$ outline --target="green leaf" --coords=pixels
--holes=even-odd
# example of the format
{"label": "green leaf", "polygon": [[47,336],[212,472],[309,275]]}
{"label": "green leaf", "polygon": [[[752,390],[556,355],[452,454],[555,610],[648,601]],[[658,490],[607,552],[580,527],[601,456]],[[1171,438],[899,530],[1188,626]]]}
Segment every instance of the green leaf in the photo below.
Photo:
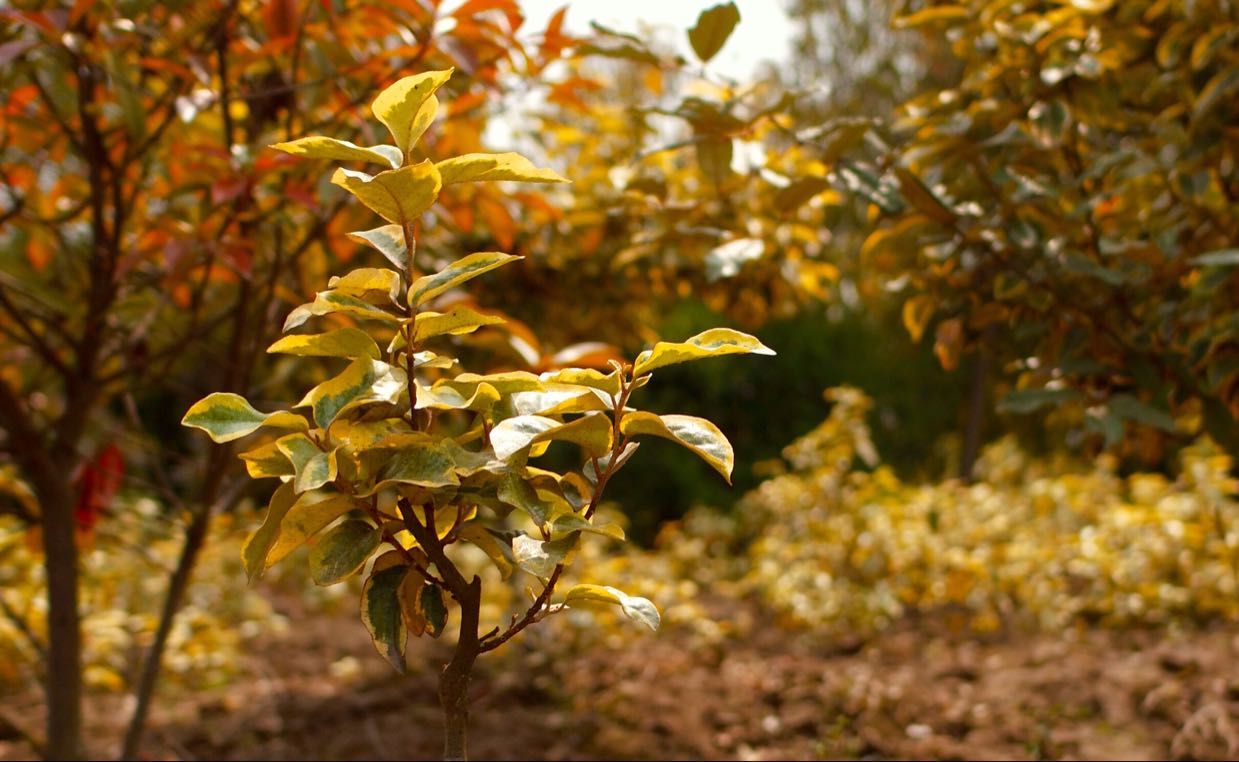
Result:
{"label": "green leaf", "polygon": [[[411,567],[403,565],[392,565],[379,569],[379,563],[386,555],[376,561],[375,568],[364,584],[361,592],[360,607],[361,620],[369,633],[376,649],[399,673],[404,674],[406,669],[404,654],[407,636],[401,608],[399,591]],[[398,555],[398,551],[393,551],[390,555]]]}
{"label": "green leaf", "polygon": [[1191,264],[1202,266],[1216,266],[1227,267],[1239,265],[1239,248],[1232,248],[1212,251],[1198,256],[1190,260]]}
{"label": "green leaf", "polygon": [[698,334],[681,343],[658,342],[652,350],[646,350],[638,356],[634,365],[634,376],[643,375],[661,367],[702,358],[732,354],[745,354],[773,355],[776,353],[764,345],[756,338],[747,334],[727,328],[715,328]]}
{"label": "green leaf", "polygon": [[570,182],[552,170],[535,167],[528,158],[516,153],[470,153],[457,156],[438,162],[435,166],[441,176],[443,185],[465,182],[506,181],[541,183],[565,183]]}
{"label": "green leaf", "polygon": [[435,638],[442,634],[447,625],[448,613],[442,590],[436,585],[427,583],[422,586],[418,600],[418,609],[417,613],[426,623],[425,632]]}
{"label": "green leaf", "polygon": [[734,451],[724,434],[710,421],[692,416],[682,415],[658,415],[642,411],[624,414],[620,426],[621,432],[628,436],[653,435],[672,440],[691,450],[708,463],[730,483],[732,470],[734,466]]}
{"label": "green leaf", "polygon": [[523,257],[496,252],[478,252],[461,258],[437,273],[422,277],[413,282],[408,292],[408,303],[410,307],[416,308],[446,291],[482,274]]}
{"label": "green leaf", "polygon": [[997,407],[998,411],[1004,413],[1027,414],[1048,406],[1055,406],[1082,398],[1080,393],[1072,389],[1048,389],[1040,388],[1016,390],[1009,393],[1000,401]]}
{"label": "green leaf", "polygon": [[454,486],[460,483],[455,471],[456,464],[451,452],[443,445],[437,442],[425,442],[406,445],[396,450],[380,467],[375,476],[375,487],[365,494],[371,494],[385,485],[395,483],[415,485],[430,488]]}
{"label": "green leaf", "polygon": [[346,189],[368,207],[390,222],[405,225],[416,221],[420,215],[433,205],[441,188],[441,178],[433,163],[427,160],[421,163],[383,172],[373,176],[341,168],[332,175],[332,183]]}
{"label": "green leaf", "polygon": [[347,233],[347,237],[351,240],[371,247],[383,254],[391,263],[402,270],[407,266],[408,256],[402,226],[398,224],[390,224],[366,231],[359,231]]}
{"label": "green leaf", "polygon": [[1239,67],[1227,67],[1211,78],[1201,90],[1195,101],[1192,112],[1192,121],[1197,122],[1211,111],[1228,96],[1237,89],[1239,89]]}
{"label": "green leaf", "polygon": [[335,480],[337,473],[336,451],[324,452],[304,433],[294,433],[279,439],[275,444],[293,465],[295,476],[293,483],[295,491],[299,493],[317,489]]}
{"label": "green leaf", "polygon": [[358,571],[382,541],[380,529],[364,521],[351,519],[342,522],[325,534],[310,551],[309,558],[311,577],[318,586],[329,586],[342,581]]}
{"label": "green leaf", "polygon": [[507,322],[502,318],[491,315],[485,315],[467,306],[458,305],[446,313],[427,311],[417,314],[414,326],[414,341],[418,343],[433,337],[443,335],[458,335],[470,333],[483,326],[500,324]]}
{"label": "green leaf", "polygon": [[721,49],[729,38],[740,19],[740,13],[734,2],[712,6],[700,14],[694,26],[688,32],[690,43],[698,58],[704,63],[712,59]]}
{"label": "green leaf", "polygon": [[292,464],[277,446],[275,441],[271,441],[240,454],[240,458],[245,461],[248,474],[253,479],[291,476],[295,474]]}
{"label": "green leaf", "polygon": [[217,392],[209,395],[189,408],[182,420],[182,425],[203,430],[216,442],[221,443],[232,441],[245,436],[264,426],[304,431],[309,428],[307,421],[300,415],[285,411],[262,413],[253,408],[244,398],[236,394]]}
{"label": "green leaf", "polygon": [[395,402],[407,387],[406,373],[401,369],[367,357],[363,357],[355,360],[339,375],[310,389],[296,407],[310,406],[319,427],[326,429],[336,417],[350,409],[360,405],[375,402]]}
{"label": "green leaf", "polygon": [[919,211],[938,223],[949,226],[955,222],[955,215],[915,174],[903,167],[896,167],[894,171],[904,197]]}
{"label": "green leaf", "polygon": [[[421,613],[420,596],[423,587],[426,583],[425,578],[414,568],[410,568],[398,589],[398,598],[404,625],[409,634],[415,637],[420,637],[427,630],[427,621]],[[419,553],[420,549],[414,548],[412,553]]]}
{"label": "green leaf", "polygon": [[470,522],[461,526],[458,531],[459,537],[472,543],[485,552],[499,570],[502,579],[508,579],[514,571],[513,564],[506,549],[493,534],[489,532],[481,522]]}
{"label": "green leaf", "polygon": [[523,511],[530,516],[538,527],[542,527],[546,522],[551,512],[552,506],[540,498],[534,488],[519,473],[508,473],[500,480],[495,496],[502,502]]}
{"label": "green leaf", "polygon": [[437,100],[432,100],[433,95],[452,75],[453,69],[426,72],[402,78],[382,91],[372,103],[372,114],[388,128],[401,151],[406,155],[433,120],[437,106]]}
{"label": "green leaf", "polygon": [[613,433],[611,421],[606,415],[588,414],[569,423],[565,423],[541,416],[531,415],[516,416],[501,421],[492,429],[490,440],[498,459],[508,461],[516,454],[537,443],[556,440],[572,442],[580,446],[593,456],[601,456],[611,449]]}
{"label": "green leaf", "polygon": [[385,268],[360,268],[350,272],[343,276],[333,276],[327,285],[335,292],[356,298],[369,303],[396,303],[400,291],[401,277],[399,273]]}
{"label": "green leaf", "polygon": [[1112,397],[1108,402],[1107,406],[1110,412],[1126,420],[1130,420],[1174,434],[1176,430],[1174,419],[1169,413],[1151,406],[1128,394],[1119,394]]}
{"label": "green leaf", "polygon": [[349,496],[338,494],[325,494],[321,492],[308,492],[302,494],[294,505],[288,509],[279,524],[277,535],[264,560],[264,570],[277,563],[333,521],[354,508],[353,500]]}
{"label": "green leaf", "polygon": [[282,521],[298,499],[291,483],[286,483],[277,488],[270,501],[263,523],[247,539],[242,548],[242,559],[249,583],[253,584],[269,566],[267,559],[280,533]]}
{"label": "green leaf", "polygon": [[379,307],[348,295],[329,290],[317,293],[314,301],[296,308],[289,314],[283,327],[285,333],[305,323],[310,317],[331,314],[346,314],[365,319],[396,323],[400,322],[401,317]]}
{"label": "green leaf", "polygon": [[306,335],[289,335],[278,340],[267,349],[267,353],[279,353],[299,356],[338,357],[353,359],[368,357],[376,360],[380,358],[380,349],[368,333],[353,327],[347,327],[320,334]]}
{"label": "green leaf", "polygon": [[269,147],[289,154],[319,159],[328,159],[348,161],[364,161],[377,163],[396,169],[401,165],[400,155],[394,157],[388,152],[375,148],[364,148],[349,142],[322,136],[309,136],[292,141],[273,144]]}
{"label": "green leaf", "polygon": [[570,606],[574,603],[585,602],[600,602],[619,605],[624,614],[635,621],[642,623],[656,631],[661,623],[660,615],[655,605],[646,598],[629,595],[613,587],[589,584],[579,584],[569,590],[564,603]]}

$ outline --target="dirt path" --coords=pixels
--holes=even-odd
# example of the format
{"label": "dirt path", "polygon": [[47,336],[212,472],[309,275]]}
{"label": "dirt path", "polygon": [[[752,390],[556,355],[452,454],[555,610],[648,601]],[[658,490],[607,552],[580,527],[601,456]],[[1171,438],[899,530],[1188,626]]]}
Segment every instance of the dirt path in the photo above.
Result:
{"label": "dirt path", "polygon": [[[769,629],[742,640],[709,643],[677,629],[598,645],[588,653],[553,657],[552,632],[485,663],[474,685],[475,709],[470,752],[475,759],[1097,759],[1234,758],[1239,751],[1239,625],[1193,633],[1073,631],[1060,636],[1011,636],[989,642],[927,635],[908,628],[847,649],[807,637]],[[157,708],[146,751],[151,759],[435,759],[441,742],[433,676],[445,653],[444,644],[420,642],[411,647],[411,674],[397,679],[378,658],[352,616],[296,620],[286,635],[263,639],[247,656],[247,677],[220,691],[166,697]],[[120,699],[95,700],[90,711],[92,752],[114,752]],[[21,744],[0,742],[0,758],[22,757]]]}

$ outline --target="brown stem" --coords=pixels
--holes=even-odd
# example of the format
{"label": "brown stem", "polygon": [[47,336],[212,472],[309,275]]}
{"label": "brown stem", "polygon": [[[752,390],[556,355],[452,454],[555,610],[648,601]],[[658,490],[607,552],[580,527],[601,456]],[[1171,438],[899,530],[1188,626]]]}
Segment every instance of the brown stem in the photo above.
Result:
{"label": "brown stem", "polygon": [[453,761],[467,759],[467,738],[469,715],[468,687],[473,666],[481,651],[478,631],[480,615],[481,581],[476,575],[456,597],[461,609],[461,619],[459,635],[452,658],[441,673],[439,680],[439,698],[444,717],[445,737],[443,759]]}

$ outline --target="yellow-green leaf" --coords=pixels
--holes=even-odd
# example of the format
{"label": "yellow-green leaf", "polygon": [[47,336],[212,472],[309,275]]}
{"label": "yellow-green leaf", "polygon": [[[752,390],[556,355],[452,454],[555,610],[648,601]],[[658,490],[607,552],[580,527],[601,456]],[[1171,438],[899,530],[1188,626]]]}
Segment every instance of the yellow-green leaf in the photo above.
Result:
{"label": "yellow-green leaf", "polygon": [[288,509],[280,522],[277,536],[264,561],[264,568],[268,568],[277,563],[333,521],[354,508],[353,501],[349,496],[338,494],[326,494],[319,492],[308,492],[302,494],[294,505]]}
{"label": "yellow-green leaf", "polygon": [[555,518],[551,525],[552,534],[559,535],[574,532],[589,532],[622,541],[626,539],[624,531],[619,525],[613,523],[595,524],[575,514],[565,514]]}
{"label": "yellow-green leaf", "polygon": [[337,462],[336,451],[324,452],[305,433],[294,433],[281,438],[275,444],[293,465],[295,475],[293,483],[295,491],[299,493],[317,489],[330,482],[334,481],[337,475]]}
{"label": "yellow-green leaf", "polygon": [[389,224],[374,229],[347,233],[347,237],[351,240],[369,246],[383,254],[391,263],[402,270],[407,267],[408,254],[402,227],[398,224]]}
{"label": "yellow-green leaf", "polygon": [[419,386],[416,403],[417,409],[444,409],[471,410],[477,412],[489,411],[502,397],[493,386],[485,383],[464,387],[440,380],[430,387]]}
{"label": "yellow-green leaf", "polygon": [[710,421],[698,417],[683,415],[658,415],[642,411],[636,411],[623,415],[620,426],[621,432],[628,436],[651,435],[662,437],[676,442],[693,451],[713,467],[730,483],[732,470],[734,466],[734,451],[724,434]]}
{"label": "yellow-green leaf", "polygon": [[462,258],[437,273],[422,277],[413,282],[408,292],[408,304],[415,308],[446,291],[482,274],[523,257],[496,252],[478,252]]}
{"label": "yellow-green leaf", "polygon": [[613,371],[605,374],[600,371],[592,369],[567,368],[562,370],[543,372],[540,377],[544,382],[568,384],[594,388],[602,391],[612,398],[619,395],[622,382],[619,371]]}
{"label": "yellow-green leaf", "polygon": [[624,614],[635,621],[642,623],[656,631],[661,622],[659,613],[655,605],[646,598],[629,595],[613,587],[589,584],[579,584],[568,591],[565,601],[567,605],[584,602],[599,602],[619,605]]}
{"label": "yellow-green leaf", "polygon": [[248,579],[251,584],[268,568],[267,558],[280,533],[281,523],[298,498],[291,483],[284,483],[276,490],[271,499],[262,525],[247,538],[242,550],[242,560]]}
{"label": "yellow-green leaf", "polygon": [[502,579],[508,579],[514,570],[514,566],[509,559],[504,547],[495,536],[488,531],[482,522],[470,522],[461,526],[458,531],[459,537],[472,543],[485,552],[499,570]]}
{"label": "yellow-green leaf", "polygon": [[381,356],[379,347],[367,332],[353,327],[346,327],[320,334],[306,335],[289,335],[278,340],[267,349],[267,353],[278,353],[302,356],[356,358],[367,357],[378,360]]}
{"label": "yellow-green leaf", "polygon": [[375,487],[364,494],[371,494],[385,485],[394,483],[409,484],[430,488],[453,486],[460,483],[455,471],[456,464],[451,452],[443,445],[436,442],[415,442],[399,448],[380,466],[375,476]]}
{"label": "yellow-green leaf", "polygon": [[426,625],[425,632],[436,639],[446,628],[448,617],[448,612],[442,591],[437,585],[427,583],[421,587],[418,599],[417,615],[425,621]]}
{"label": "yellow-green leaf", "polygon": [[516,153],[468,153],[441,161],[435,165],[442,178],[443,185],[465,182],[500,181],[509,181],[543,183],[565,183],[569,181],[550,169],[538,168],[528,158]]}
{"label": "yellow-green leaf", "polygon": [[411,147],[420,137],[433,119],[437,103],[432,107],[423,109],[433,95],[452,75],[453,69],[432,71],[404,77],[382,91],[372,103],[372,114],[389,129],[398,147],[407,155]]}
{"label": "yellow-green leaf", "polygon": [[312,580],[318,585],[327,586],[335,584],[356,573],[382,542],[380,529],[364,521],[351,519],[342,522],[324,535],[309,552],[309,562]]}
{"label": "yellow-green leaf", "polygon": [[276,442],[272,441],[240,454],[240,458],[245,461],[248,474],[253,478],[291,477],[295,474],[292,464],[277,446]]}
{"label": "yellow-green leaf", "polygon": [[544,541],[522,534],[513,538],[512,545],[513,558],[519,568],[541,579],[547,579],[553,572],[555,567],[560,564],[566,564],[574,554],[579,543],[579,533],[575,533],[562,538],[549,541]]}
{"label": "yellow-green leaf", "polygon": [[658,342],[652,350],[646,350],[638,356],[634,365],[634,375],[642,375],[661,367],[702,358],[734,354],[744,354],[775,355],[774,351],[768,348],[753,336],[727,328],[717,328],[708,330],[696,335],[681,343]]}
{"label": "yellow-green leaf", "polygon": [[346,189],[371,209],[390,222],[402,225],[416,221],[420,215],[434,204],[441,188],[441,178],[433,163],[428,160],[417,164],[383,172],[373,176],[341,168],[336,170],[331,182]]}
{"label": "yellow-green leaf", "polygon": [[895,18],[893,23],[896,28],[914,28],[930,24],[956,22],[968,18],[970,12],[964,7],[959,5],[942,5],[928,7],[922,10]]}
{"label": "yellow-green leaf", "polygon": [[519,473],[509,473],[504,475],[500,481],[496,491],[496,496],[500,501],[523,511],[533,519],[536,525],[540,527],[545,524],[553,507],[543,499],[539,497],[535,489]]}
{"label": "yellow-green leaf", "polygon": [[740,13],[734,2],[714,6],[701,12],[694,26],[688,32],[690,43],[698,58],[704,63],[712,59],[721,49],[740,20]]}
{"label": "yellow-green leaf", "polygon": [[536,443],[554,441],[570,441],[582,447],[590,456],[601,456],[610,450],[613,440],[613,431],[610,419],[603,414],[589,414],[568,423],[563,423],[550,418],[534,415],[515,416],[501,421],[492,429],[490,439],[497,458],[508,461],[519,452]]}
{"label": "yellow-green leaf", "polygon": [[1209,80],[1200,92],[1194,104],[1192,114],[1192,121],[1197,121],[1207,114],[1227,96],[1239,88],[1239,68],[1233,67],[1228,67],[1221,70]]}
{"label": "yellow-green leaf", "polygon": [[392,270],[384,268],[358,268],[342,276],[333,276],[327,285],[335,292],[356,298],[369,303],[395,303],[400,292],[401,278],[400,274]]}
{"label": "yellow-green leaf", "polygon": [[955,214],[941,202],[924,184],[915,174],[903,167],[896,167],[895,172],[902,192],[905,197],[916,209],[935,221],[948,226],[954,222]]}
{"label": "yellow-green leaf", "polygon": [[235,394],[217,392],[209,395],[189,408],[182,420],[182,425],[202,429],[216,442],[221,443],[232,441],[247,435],[264,426],[296,430],[308,430],[308,423],[302,416],[286,411],[262,413],[253,408],[243,397]]}
{"label": "yellow-green leaf", "polygon": [[420,313],[415,317],[414,332],[414,340],[419,343],[433,337],[443,335],[458,335],[470,333],[483,326],[501,324],[507,321],[497,316],[482,314],[467,306],[458,305],[446,313],[428,311]]}
{"label": "yellow-green leaf", "polygon": [[426,618],[421,614],[420,597],[421,591],[426,581],[416,569],[410,568],[404,578],[398,590],[398,597],[403,623],[409,634],[416,638],[425,633],[428,624]]}
{"label": "yellow-green leaf", "polygon": [[283,327],[285,333],[305,323],[310,317],[331,314],[345,314],[364,319],[379,320],[390,323],[398,323],[401,317],[379,307],[348,295],[329,290],[316,293],[315,301],[295,308],[288,316]]}
{"label": "yellow-green leaf", "polygon": [[382,164],[392,168],[398,168],[402,162],[398,150],[394,157],[390,151],[381,150],[391,146],[365,148],[346,141],[323,136],[309,136],[292,141],[273,144],[271,148],[295,155],[311,158],[350,161],[364,161]]}
{"label": "yellow-green leaf", "polygon": [[376,650],[402,675],[405,671],[404,653],[407,639],[399,592],[410,569],[408,565],[381,563],[390,556],[399,559],[399,551],[393,551],[376,560],[374,568],[364,584],[361,592],[360,609],[361,620],[369,633]]}
{"label": "yellow-green leaf", "polygon": [[373,402],[394,402],[407,388],[406,373],[401,369],[367,357],[363,357],[355,360],[339,375],[310,389],[296,407],[311,407],[318,426],[325,429],[343,412],[357,406]]}

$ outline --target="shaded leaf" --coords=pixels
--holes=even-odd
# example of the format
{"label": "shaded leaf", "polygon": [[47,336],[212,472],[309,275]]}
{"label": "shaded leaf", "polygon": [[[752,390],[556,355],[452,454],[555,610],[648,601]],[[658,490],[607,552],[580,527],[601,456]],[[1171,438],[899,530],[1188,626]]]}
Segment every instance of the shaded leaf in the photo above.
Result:
{"label": "shaded leaf", "polygon": [[335,584],[356,573],[381,543],[381,531],[365,521],[350,519],[341,523],[326,533],[310,551],[309,558],[311,577],[317,585],[324,586]]}
{"label": "shaded leaf", "polygon": [[705,10],[699,15],[695,25],[687,32],[692,47],[698,58],[704,63],[712,59],[721,49],[729,38],[740,19],[740,13],[734,2],[717,5]]}
{"label": "shaded leaf", "polygon": [[[406,668],[403,654],[406,646],[406,633],[399,592],[409,570],[409,566],[393,565],[380,569],[376,560],[375,569],[363,584],[360,601],[360,615],[376,649],[399,673],[403,674]],[[389,555],[398,556],[398,552],[394,551]]]}

